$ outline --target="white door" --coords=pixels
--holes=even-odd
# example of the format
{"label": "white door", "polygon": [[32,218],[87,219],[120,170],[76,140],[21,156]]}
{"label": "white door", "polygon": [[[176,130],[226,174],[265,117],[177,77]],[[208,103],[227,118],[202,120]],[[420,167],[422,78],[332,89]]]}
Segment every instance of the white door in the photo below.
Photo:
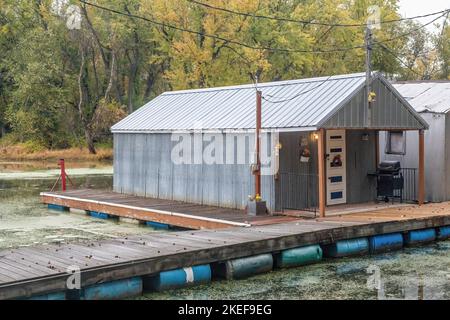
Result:
{"label": "white door", "polygon": [[346,203],[346,147],[345,130],[328,130],[326,133],[326,150],[327,158],[326,156],[327,196],[327,205],[333,205]]}

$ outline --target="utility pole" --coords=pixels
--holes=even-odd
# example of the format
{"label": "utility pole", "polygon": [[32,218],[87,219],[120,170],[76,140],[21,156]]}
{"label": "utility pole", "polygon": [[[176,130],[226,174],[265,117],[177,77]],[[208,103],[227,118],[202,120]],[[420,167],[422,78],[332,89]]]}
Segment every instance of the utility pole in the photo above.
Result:
{"label": "utility pole", "polygon": [[251,166],[252,172],[255,178],[255,195],[249,199],[246,210],[249,215],[266,215],[268,212],[266,202],[262,200],[261,193],[261,163],[260,152],[262,119],[262,92],[258,88],[258,78],[256,75],[255,79],[256,95],[256,115],[255,138],[255,157],[254,161]]}
{"label": "utility pole", "polygon": [[373,36],[371,27],[368,25],[366,28],[365,40],[366,54],[366,82],[367,112],[367,127],[370,127],[372,122],[372,108],[371,104],[374,97],[371,87],[371,83],[372,81],[371,76],[372,70],[371,72],[372,65],[371,67],[372,47],[373,43],[372,42],[372,38]]}

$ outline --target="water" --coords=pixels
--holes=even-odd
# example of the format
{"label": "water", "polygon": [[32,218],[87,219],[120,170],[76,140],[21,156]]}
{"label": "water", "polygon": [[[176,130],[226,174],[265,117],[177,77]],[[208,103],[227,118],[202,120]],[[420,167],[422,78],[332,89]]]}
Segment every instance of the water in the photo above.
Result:
{"label": "water", "polygon": [[148,294],[138,299],[238,299],[242,300],[267,299],[295,300],[299,299],[314,300],[344,299],[450,299],[450,242],[446,241],[420,248],[411,248],[388,254],[366,257],[327,260],[319,264],[284,270],[279,270],[266,274],[255,276],[245,280],[215,281],[210,284],[186,289],[171,290],[165,292]]}
{"label": "water", "polygon": [[[172,290],[160,293],[151,293],[137,299],[240,299],[244,300],[261,299],[450,299],[450,241],[443,241],[424,247],[407,249],[392,253],[360,258],[327,260],[318,264],[285,270],[280,270],[238,281],[215,281],[210,284],[186,289]],[[109,220],[95,219],[80,213],[61,213],[50,211],[40,203],[39,192],[49,190],[53,184],[58,174],[54,167],[33,166],[25,168],[18,166],[2,166],[0,162],[0,249],[56,242],[82,242],[165,231],[156,231],[148,227]],[[69,171],[76,186],[98,189],[110,189],[112,185],[112,167],[94,165]]]}
{"label": "water", "polygon": [[[33,170],[25,169],[21,167],[13,167],[0,163],[0,249],[10,248],[57,242],[83,242],[135,235],[145,234],[156,231],[149,227],[109,220],[96,219],[88,216],[83,212],[77,213],[63,213],[48,210],[40,201],[39,192],[50,190],[59,174],[58,170],[50,167],[34,165]],[[112,166],[91,166],[91,168],[83,168],[69,169],[68,173],[76,188],[111,189],[112,185]],[[68,188],[72,187],[69,183]]]}

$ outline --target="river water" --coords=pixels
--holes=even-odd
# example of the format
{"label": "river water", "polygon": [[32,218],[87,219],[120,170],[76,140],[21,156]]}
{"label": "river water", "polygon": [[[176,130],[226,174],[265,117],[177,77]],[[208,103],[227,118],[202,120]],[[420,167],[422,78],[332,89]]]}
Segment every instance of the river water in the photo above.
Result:
{"label": "river water", "polygon": [[[137,299],[320,299],[450,299],[450,241],[443,241],[425,247],[409,248],[393,253],[364,257],[329,260],[314,265],[285,270],[280,270],[238,281],[215,281],[211,284],[185,289],[171,290],[160,293],[151,293]],[[61,213],[50,211],[39,202],[39,192],[50,190],[59,172],[52,166],[23,166],[16,164],[0,163],[0,250],[9,248],[56,242],[79,242],[159,232],[148,227],[111,220],[94,219],[81,213]],[[112,167],[104,165],[86,164],[86,168],[68,170],[77,188],[111,189],[112,184]]]}

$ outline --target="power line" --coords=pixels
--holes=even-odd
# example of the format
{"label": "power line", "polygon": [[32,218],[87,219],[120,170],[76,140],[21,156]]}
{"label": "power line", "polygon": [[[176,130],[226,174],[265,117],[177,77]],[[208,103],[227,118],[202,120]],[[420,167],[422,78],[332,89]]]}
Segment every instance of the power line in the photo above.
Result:
{"label": "power line", "polygon": [[[131,18],[139,19],[161,27],[166,27],[174,30],[197,35],[222,41],[226,43],[232,44],[255,50],[265,50],[275,52],[298,53],[309,53],[313,54],[324,53],[329,53],[344,52],[359,49],[365,49],[364,45],[342,48],[314,50],[298,49],[275,48],[264,46],[254,46],[249,44],[215,35],[210,34],[169,24],[145,17],[120,11],[83,0],[78,0],[80,3],[106,11]],[[421,29],[434,22],[442,17],[450,11],[449,8],[443,15],[438,17],[414,30],[394,38],[384,40],[376,42],[373,44],[392,41],[409,35],[420,29]]]}
{"label": "power line", "polygon": [[251,49],[256,50],[262,50],[283,52],[298,53],[326,53],[341,52],[364,48],[364,46],[356,46],[352,47],[331,49],[323,50],[311,50],[295,49],[275,48],[264,46],[255,46],[245,43],[215,35],[210,34],[169,24],[145,17],[133,14],[123,12],[110,8],[95,4],[82,0],[78,0],[80,3],[113,13],[131,18],[139,19],[159,26],[164,27],[192,34],[203,36],[205,37],[223,41],[223,42],[237,45]]}
{"label": "power line", "polygon": [[266,98],[266,96],[272,98],[276,98],[276,96],[270,95],[262,96],[263,99],[268,102],[275,104],[287,102],[291,101],[303,95],[311,92],[317,89],[322,86],[332,78],[332,76],[329,76],[329,77],[322,81],[321,83],[316,86],[312,88],[296,94],[288,98],[286,98],[282,100],[271,100]]}
{"label": "power line", "polygon": [[403,34],[396,36],[392,38],[379,41],[375,41],[371,43],[376,44],[382,43],[391,42],[410,35],[424,28],[429,25],[430,25],[443,17],[445,17],[450,13],[450,9],[449,9],[445,11],[445,13],[440,16],[437,17],[425,24],[422,24],[416,28],[409,31]]}
{"label": "power line", "polygon": [[[297,23],[307,25],[316,25],[332,27],[365,27],[369,25],[366,23],[362,24],[362,23],[349,24],[331,23],[319,22],[312,20],[311,21],[294,19],[290,18],[269,16],[246,12],[242,12],[229,9],[221,7],[214,6],[206,3],[194,0],[185,0],[188,2],[201,6],[205,7],[209,9],[246,17],[279,21]],[[418,19],[433,16],[440,14],[443,14],[449,11],[450,9],[444,10],[427,14],[410,17],[381,21],[378,23],[383,24],[387,24],[410,20]]]}
{"label": "power line", "polygon": [[424,76],[424,75],[417,72],[404,62],[399,56],[386,46],[383,44],[378,44],[380,47],[395,58],[405,67],[410,71],[415,74],[421,77],[422,79]]}

